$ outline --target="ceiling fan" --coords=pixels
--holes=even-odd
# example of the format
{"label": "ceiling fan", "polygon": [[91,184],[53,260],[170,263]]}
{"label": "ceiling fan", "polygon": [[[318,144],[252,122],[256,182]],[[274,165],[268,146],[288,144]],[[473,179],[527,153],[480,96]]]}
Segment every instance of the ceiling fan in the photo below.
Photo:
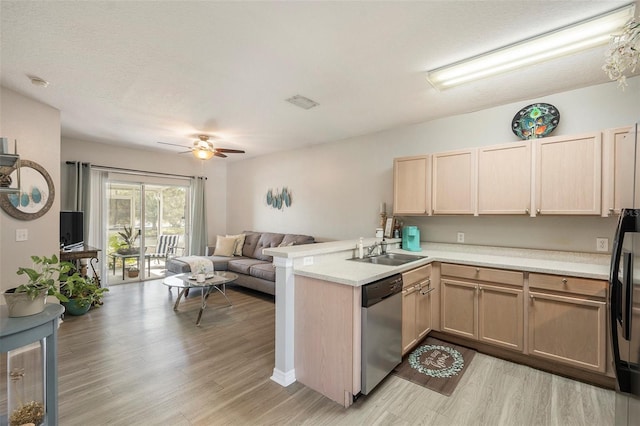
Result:
{"label": "ceiling fan", "polygon": [[[198,135],[198,140],[194,140],[193,147],[186,151],[180,152],[180,154],[190,152],[198,159],[206,160],[210,159],[214,156],[225,158],[228,156],[224,153],[246,153],[242,150],[221,148],[214,147],[213,143],[209,141],[210,136],[204,135]],[[188,148],[182,145],[164,142],[158,142],[158,143],[167,145],[178,146],[184,148]]]}

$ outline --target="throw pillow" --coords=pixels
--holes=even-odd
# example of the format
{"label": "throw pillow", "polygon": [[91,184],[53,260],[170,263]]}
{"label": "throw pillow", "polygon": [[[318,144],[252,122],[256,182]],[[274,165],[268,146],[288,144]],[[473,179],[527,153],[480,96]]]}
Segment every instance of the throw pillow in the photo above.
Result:
{"label": "throw pillow", "polygon": [[245,234],[239,234],[237,235],[226,235],[226,237],[231,238],[235,238],[236,240],[236,244],[234,254],[234,256],[242,256],[242,252],[245,240]]}
{"label": "throw pillow", "polygon": [[218,235],[217,237],[216,246],[214,252],[214,256],[225,256],[229,257],[234,255],[237,240],[234,238],[229,238]]}
{"label": "throw pillow", "polygon": [[289,247],[294,245],[295,241],[290,241],[292,242],[284,243],[284,242],[278,245],[278,247]]}

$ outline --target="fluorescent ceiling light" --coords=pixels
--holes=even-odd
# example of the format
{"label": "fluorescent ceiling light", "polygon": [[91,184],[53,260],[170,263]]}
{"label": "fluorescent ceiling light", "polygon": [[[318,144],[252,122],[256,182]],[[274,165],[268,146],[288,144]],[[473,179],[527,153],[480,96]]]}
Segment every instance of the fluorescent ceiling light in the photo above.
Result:
{"label": "fluorescent ceiling light", "polygon": [[612,34],[620,30],[622,26],[634,16],[635,4],[630,4],[605,14],[517,43],[442,67],[427,72],[427,79],[436,88],[441,90],[465,83],[527,66],[592,48],[607,43]]}

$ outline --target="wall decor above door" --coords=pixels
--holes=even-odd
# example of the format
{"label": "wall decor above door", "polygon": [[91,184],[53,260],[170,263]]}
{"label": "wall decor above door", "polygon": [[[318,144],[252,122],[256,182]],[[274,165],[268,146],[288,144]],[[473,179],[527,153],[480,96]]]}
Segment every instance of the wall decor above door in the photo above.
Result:
{"label": "wall decor above door", "polygon": [[[0,193],[0,207],[9,215],[20,220],[33,220],[42,216],[50,209],[53,203],[55,195],[55,190],[53,182],[47,171],[39,164],[33,161],[23,159],[20,162],[20,192],[12,193]],[[16,175],[18,170],[14,170],[10,176]]]}

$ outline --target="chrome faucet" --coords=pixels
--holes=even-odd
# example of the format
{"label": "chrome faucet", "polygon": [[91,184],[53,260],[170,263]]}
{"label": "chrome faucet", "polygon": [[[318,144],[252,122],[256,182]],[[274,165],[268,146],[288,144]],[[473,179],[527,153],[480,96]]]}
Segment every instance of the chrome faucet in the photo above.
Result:
{"label": "chrome faucet", "polygon": [[380,243],[376,242],[375,243],[367,248],[367,252],[366,256],[369,257],[373,255],[371,254],[375,251],[379,244]]}

